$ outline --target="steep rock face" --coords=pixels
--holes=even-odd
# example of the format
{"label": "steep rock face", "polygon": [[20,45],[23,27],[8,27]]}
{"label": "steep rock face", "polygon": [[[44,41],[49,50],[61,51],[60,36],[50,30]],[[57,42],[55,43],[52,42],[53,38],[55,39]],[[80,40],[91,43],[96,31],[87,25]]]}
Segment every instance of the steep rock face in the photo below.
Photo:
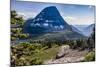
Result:
{"label": "steep rock face", "polygon": [[32,34],[37,34],[49,32],[58,31],[65,30],[65,29],[69,31],[73,30],[72,29],[71,26],[67,24],[61,16],[58,10],[55,6],[49,6],[51,7],[47,7],[40,12],[34,19],[31,19],[27,20],[25,24],[24,25],[24,32]]}

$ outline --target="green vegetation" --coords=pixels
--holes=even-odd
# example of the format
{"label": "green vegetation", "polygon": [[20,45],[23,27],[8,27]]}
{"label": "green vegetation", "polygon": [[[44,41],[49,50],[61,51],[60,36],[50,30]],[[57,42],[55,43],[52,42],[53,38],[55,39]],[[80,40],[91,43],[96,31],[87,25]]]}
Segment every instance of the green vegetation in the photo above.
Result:
{"label": "green vegetation", "polygon": [[22,32],[22,28],[24,23],[24,19],[20,16],[19,17],[16,11],[11,11],[11,39],[12,41],[20,39],[25,39],[29,37],[29,34],[26,34]]}
{"label": "green vegetation", "polygon": [[19,15],[15,12],[17,11],[11,11],[11,24],[20,25],[20,26],[23,25],[24,21],[22,17],[21,16],[17,16]]}
{"label": "green vegetation", "polygon": [[17,33],[17,34],[22,32],[22,28],[13,28],[12,27],[11,32],[16,33]]}
{"label": "green vegetation", "polygon": [[37,57],[41,57],[41,60],[45,61],[50,59],[55,58],[56,54],[57,55],[59,47],[57,46],[52,46],[54,47],[44,50],[43,50],[37,54],[36,55]]}
{"label": "green vegetation", "polygon": [[11,40],[13,41],[16,40],[23,39],[27,39],[29,36],[29,34],[25,34],[21,33],[22,34],[12,34]]}
{"label": "green vegetation", "polygon": [[[43,64],[43,62],[50,59],[55,58],[58,52],[60,47],[62,46],[60,45],[66,44],[64,45],[69,45],[71,49],[77,49],[82,50],[89,49],[90,51],[94,51],[92,50],[96,48],[92,47],[91,49],[91,45],[88,41],[89,37],[88,39],[73,40],[59,41],[54,40],[48,41],[49,40],[44,41],[40,40],[27,42],[23,42],[17,45],[12,45],[11,48],[11,62],[12,66],[13,64],[17,66],[30,65],[36,65]],[[95,54],[94,52],[90,52],[84,57],[86,58],[82,61],[94,61],[95,59]],[[92,41],[92,38],[91,39]]]}
{"label": "green vegetation", "polygon": [[95,29],[94,27],[93,32],[89,38],[88,39],[87,44],[88,42],[88,46],[90,49],[94,49],[95,47]]}
{"label": "green vegetation", "polygon": [[85,56],[85,60],[83,61],[87,62],[91,61],[95,61],[95,53],[96,52],[92,51],[90,52]]}
{"label": "green vegetation", "polygon": [[83,50],[88,48],[88,46],[87,39],[82,39],[78,40],[74,40],[69,42],[70,48],[72,49],[76,49]]}
{"label": "green vegetation", "polygon": [[12,62],[10,63],[17,65],[15,66],[29,65],[34,65],[41,64],[46,60],[53,58],[55,58],[56,55],[58,51],[59,47],[59,46],[56,45],[51,47],[51,48],[46,49],[47,47],[48,46],[43,47],[42,45],[37,43],[31,44],[27,42],[26,43],[22,43],[19,45],[11,46],[11,51],[12,49],[11,56],[11,60]]}
{"label": "green vegetation", "polygon": [[29,37],[29,35],[27,34],[19,34],[18,37],[20,39],[24,39]]}
{"label": "green vegetation", "polygon": [[[92,50],[96,48],[90,46],[92,46],[95,44],[90,44],[89,41],[90,38],[91,38],[91,39],[94,43],[94,39],[92,39],[93,35],[91,35],[91,37],[89,37],[88,39],[72,40],[61,41],[57,40],[59,41],[55,40],[50,40],[52,41],[48,40],[45,41],[39,40],[28,42],[24,42],[17,45],[12,45],[11,48],[11,62],[12,66],[13,64],[17,66],[28,65],[36,65],[43,64],[43,62],[50,59],[55,58],[61,45],[64,44],[69,45],[71,49],[77,49],[82,50],[89,49],[90,51],[94,51]],[[94,61],[95,59],[95,53],[93,52],[91,52],[86,55],[84,60],[82,61]]]}

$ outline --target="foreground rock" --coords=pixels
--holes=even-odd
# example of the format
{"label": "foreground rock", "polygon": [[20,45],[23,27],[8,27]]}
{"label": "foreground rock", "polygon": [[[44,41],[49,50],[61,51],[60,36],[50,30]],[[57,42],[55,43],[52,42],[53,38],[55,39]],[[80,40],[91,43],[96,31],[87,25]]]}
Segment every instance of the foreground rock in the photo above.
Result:
{"label": "foreground rock", "polygon": [[69,48],[69,46],[67,44],[66,46],[62,46],[59,51],[57,55],[56,54],[56,59],[58,59],[65,56],[68,52]]}

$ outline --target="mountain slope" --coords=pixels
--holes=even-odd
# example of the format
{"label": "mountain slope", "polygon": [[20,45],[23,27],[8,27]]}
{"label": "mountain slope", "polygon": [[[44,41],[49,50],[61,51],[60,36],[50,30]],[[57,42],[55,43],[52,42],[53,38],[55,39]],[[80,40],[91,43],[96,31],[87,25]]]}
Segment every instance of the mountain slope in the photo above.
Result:
{"label": "mountain slope", "polygon": [[72,24],[71,26],[74,31],[79,33],[82,34],[82,32],[74,26]]}
{"label": "mountain slope", "polygon": [[51,7],[47,7],[42,10],[34,19],[28,19],[25,23],[23,28],[23,32],[26,33],[28,33],[33,36],[37,35],[38,37],[35,38],[38,39],[42,39],[40,38],[45,39],[68,39],[72,38],[70,39],[85,37],[83,35],[73,30],[72,26],[70,25],[66,22],[65,21],[60,14],[58,10],[55,6],[49,6]]}
{"label": "mountain slope", "polygon": [[[92,32],[94,27],[95,27],[95,24],[90,24],[92,25],[75,25],[76,28],[80,31],[82,32],[79,32],[85,36],[89,37],[90,36]],[[78,31],[77,30],[77,32],[78,32]]]}
{"label": "mountain slope", "polygon": [[90,36],[92,34],[93,30],[93,29],[95,26],[95,24],[92,24],[90,25],[84,29],[85,33],[83,33],[87,36]]}
{"label": "mountain slope", "polygon": [[70,40],[77,39],[84,38],[86,37],[76,32],[64,30],[64,31],[55,32],[43,34],[42,36],[38,36],[35,38],[33,39],[36,40],[40,40],[44,41],[47,40],[45,41],[49,40],[47,41],[58,40]]}

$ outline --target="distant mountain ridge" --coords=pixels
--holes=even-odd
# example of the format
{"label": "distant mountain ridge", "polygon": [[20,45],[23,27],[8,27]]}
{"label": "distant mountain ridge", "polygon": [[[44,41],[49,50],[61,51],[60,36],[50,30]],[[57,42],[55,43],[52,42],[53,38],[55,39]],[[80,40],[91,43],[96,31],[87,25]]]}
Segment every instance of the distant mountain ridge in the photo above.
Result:
{"label": "distant mountain ridge", "polygon": [[90,36],[93,32],[93,28],[95,27],[95,24],[92,24],[90,25],[83,30],[87,33],[84,33],[88,35],[86,36]]}
{"label": "distant mountain ridge", "polygon": [[79,33],[82,34],[82,32],[74,26],[72,24],[71,26],[74,31]]}
{"label": "distant mountain ridge", "polygon": [[81,35],[82,34],[89,37],[93,31],[93,29],[95,26],[95,24],[91,24],[89,25],[75,25],[76,28],[81,31]]}

